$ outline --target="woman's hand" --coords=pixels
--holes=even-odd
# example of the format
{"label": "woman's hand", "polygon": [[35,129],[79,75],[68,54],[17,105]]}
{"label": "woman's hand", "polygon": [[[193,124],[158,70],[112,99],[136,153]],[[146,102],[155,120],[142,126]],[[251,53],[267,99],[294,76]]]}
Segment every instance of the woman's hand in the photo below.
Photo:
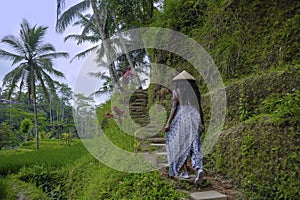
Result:
{"label": "woman's hand", "polygon": [[170,124],[168,122],[165,127],[165,132],[168,132],[170,129]]}

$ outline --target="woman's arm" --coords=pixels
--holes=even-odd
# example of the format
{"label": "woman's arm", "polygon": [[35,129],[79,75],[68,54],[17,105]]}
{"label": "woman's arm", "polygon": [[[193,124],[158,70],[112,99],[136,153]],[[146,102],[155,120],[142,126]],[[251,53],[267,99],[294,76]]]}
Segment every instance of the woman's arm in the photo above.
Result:
{"label": "woman's arm", "polygon": [[170,130],[170,125],[172,121],[175,116],[179,103],[178,97],[177,96],[174,90],[173,95],[173,100],[171,112],[169,118],[165,127],[165,130],[166,132]]}

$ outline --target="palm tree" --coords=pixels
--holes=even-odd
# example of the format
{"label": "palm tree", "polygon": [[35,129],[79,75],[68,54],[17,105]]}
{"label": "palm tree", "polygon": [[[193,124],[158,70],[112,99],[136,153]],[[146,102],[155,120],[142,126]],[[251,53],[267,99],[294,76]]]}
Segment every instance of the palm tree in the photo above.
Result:
{"label": "palm tree", "polygon": [[[82,1],[66,10],[58,19],[57,23],[56,28],[58,32],[63,32],[74,20],[80,18],[79,23],[85,26],[81,34],[82,35],[74,35],[68,38],[72,37],[82,41],[81,39],[92,40],[95,42],[95,37],[87,36],[87,32],[91,31],[91,33],[96,33],[94,36],[99,39],[103,43],[101,45],[103,50],[106,54],[109,63],[112,63],[108,66],[111,79],[114,86],[116,84],[120,89],[116,67],[114,62],[112,62],[112,44],[107,39],[117,32],[120,31],[120,27],[124,28],[124,22],[132,21],[135,18],[130,14],[130,19],[124,20],[119,24],[116,20],[116,15],[113,10],[121,9],[119,7],[123,5],[127,8],[128,7],[134,8],[138,1],[136,0],[135,1],[131,0],[131,4],[120,2],[117,0],[113,1],[109,0],[82,0]],[[125,54],[126,58],[131,69],[135,69],[134,62],[133,64],[132,58],[126,50],[126,46],[121,40],[121,44],[117,46],[122,49],[126,52]],[[143,8],[136,8],[139,10],[148,10],[144,8],[149,6],[151,14],[153,11],[153,5],[155,1],[151,0],[146,4],[139,4]],[[84,56],[96,48],[97,47],[93,47],[77,55],[78,58]],[[93,14],[87,17],[83,20],[83,12],[87,11],[90,8],[92,8]],[[62,11],[60,10],[63,0],[57,0],[58,15]],[[141,85],[139,78],[137,77],[138,84]],[[140,14],[140,12],[133,12],[136,14]],[[122,18],[126,15],[122,13]],[[139,15],[134,17],[139,18]],[[92,29],[91,26],[95,26]]]}
{"label": "palm tree", "polygon": [[20,26],[19,38],[13,35],[9,35],[2,38],[1,42],[6,44],[12,48],[15,52],[15,53],[0,49],[0,57],[8,59],[12,61],[12,66],[17,66],[5,76],[3,80],[3,85],[9,86],[9,97],[18,86],[20,93],[25,86],[27,88],[28,96],[33,105],[34,111],[35,132],[36,140],[36,149],[39,149],[38,121],[37,116],[37,108],[36,95],[37,85],[40,84],[47,99],[49,99],[48,88],[54,92],[54,81],[51,76],[64,77],[63,73],[53,68],[53,59],[61,57],[68,57],[68,54],[64,52],[56,52],[54,46],[48,43],[42,43],[48,27],[38,26],[31,26],[24,18]]}
{"label": "palm tree", "polygon": [[[87,24],[85,29],[83,31],[82,35],[84,36],[88,32],[90,27],[95,20],[96,24],[96,28],[97,34],[102,42],[104,50],[107,55],[108,63],[112,63],[108,66],[110,75],[114,86],[116,84],[120,88],[121,88],[118,82],[115,66],[111,58],[112,56],[110,51],[111,47],[110,43],[106,40],[110,37],[108,31],[106,24],[107,20],[107,12],[106,5],[105,1],[91,0],[84,0],[71,7],[62,14],[58,19],[56,26],[56,30],[59,32],[64,32],[67,27],[77,18],[84,12],[91,8],[92,8],[93,14],[90,18],[90,20]],[[59,7],[61,7],[61,0],[57,0],[57,9],[59,12]]]}

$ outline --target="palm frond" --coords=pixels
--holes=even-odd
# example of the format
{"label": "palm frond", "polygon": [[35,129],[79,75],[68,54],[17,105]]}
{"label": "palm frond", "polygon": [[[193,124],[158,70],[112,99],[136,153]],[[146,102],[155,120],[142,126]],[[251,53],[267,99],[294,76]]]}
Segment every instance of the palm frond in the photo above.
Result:
{"label": "palm frond", "polygon": [[13,92],[17,86],[17,84],[21,79],[24,73],[24,66],[25,65],[21,64],[13,70],[7,74],[5,76],[3,80],[3,86],[9,84],[10,86],[9,93],[8,91],[8,95],[10,98]]}
{"label": "palm frond", "polygon": [[79,20],[78,20],[75,22],[74,22],[73,26],[78,26],[83,27],[87,24],[90,19],[92,15],[90,14],[86,14],[84,15],[80,13],[78,13],[78,16]]}
{"label": "palm frond", "polygon": [[68,53],[64,52],[53,52],[55,53],[51,53],[40,55],[39,54],[38,58],[50,59],[62,57],[68,58],[69,54],[68,56]]}
{"label": "palm frond", "polygon": [[78,13],[81,13],[87,10],[90,6],[90,4],[91,0],[84,0],[73,6],[67,10],[61,15],[56,24],[56,31],[61,33],[65,31],[65,30],[72,22],[78,15]]}
{"label": "palm frond", "polygon": [[12,35],[7,35],[9,36],[4,36],[1,41],[2,43],[6,43],[7,44],[19,53],[22,54],[26,53],[26,49],[25,51],[24,47],[17,37],[16,37]]}
{"label": "palm frond", "polygon": [[37,64],[39,71],[43,71],[45,74],[44,70],[48,72],[48,73],[57,77],[64,78],[65,78],[63,73],[53,68],[53,64],[51,60],[49,59],[39,59],[41,60],[37,60]]}
{"label": "palm frond", "polygon": [[90,96],[99,96],[107,94],[111,92],[113,90],[107,90],[102,88],[92,93],[91,94]]}
{"label": "palm frond", "polygon": [[46,30],[49,28],[47,27],[40,26],[36,28],[34,26],[33,30],[32,28],[29,36],[29,44],[33,51],[36,51],[42,43],[45,35],[46,35]]}
{"label": "palm frond", "polygon": [[43,92],[47,100],[50,101],[49,94],[47,89],[45,85],[45,84],[44,80],[45,81],[41,72],[43,71],[37,71],[36,74],[37,74],[37,78],[39,81],[42,87]]}
{"label": "palm frond", "polygon": [[20,98],[24,84],[24,80],[26,75],[26,73],[23,73],[20,84],[19,89],[18,100],[20,100]]}
{"label": "palm frond", "polygon": [[79,42],[77,42],[78,45],[82,43],[87,41],[88,42],[93,43],[97,43],[99,40],[100,39],[93,35],[88,36],[84,36],[76,34],[71,34],[73,35],[69,35],[64,38],[64,42],[65,42],[70,39],[73,39]]}
{"label": "palm frond", "polygon": [[0,57],[2,57],[6,59],[10,59],[8,60],[12,61],[12,65],[14,65],[19,62],[20,62],[25,59],[23,56],[11,53],[12,52],[8,52],[4,50],[0,49]]}
{"label": "palm frond", "polygon": [[75,60],[73,59],[78,59],[86,57],[88,54],[94,51],[98,48],[98,45],[95,46],[90,48],[82,52],[77,54],[72,58],[70,62],[72,62]]}
{"label": "palm frond", "polygon": [[2,86],[9,84],[7,83],[11,83],[13,79],[18,79],[18,77],[22,75],[19,74],[22,73],[24,69],[24,66],[26,65],[22,64],[21,64],[11,71],[4,76],[2,85],[4,85]]}
{"label": "palm frond", "polygon": [[91,31],[94,24],[94,15],[92,15],[85,25],[82,31],[81,35],[83,36],[87,35],[90,31],[90,29]]}
{"label": "palm frond", "polygon": [[47,44],[49,43],[41,45],[40,46],[36,48],[36,53],[38,54],[42,54],[48,52],[54,52],[55,50],[54,46],[51,44]]}
{"label": "palm frond", "polygon": [[57,0],[57,19],[58,17],[61,13],[62,9],[64,9],[65,4],[65,0]]}
{"label": "palm frond", "polygon": [[45,82],[52,92],[55,92],[55,83],[56,83],[48,74],[43,71],[41,71],[42,79],[38,81],[42,82],[40,83]]}
{"label": "palm frond", "polygon": [[87,74],[90,75],[92,77],[93,77],[104,80],[109,81],[112,79],[108,76],[104,74],[107,72],[91,72]]}

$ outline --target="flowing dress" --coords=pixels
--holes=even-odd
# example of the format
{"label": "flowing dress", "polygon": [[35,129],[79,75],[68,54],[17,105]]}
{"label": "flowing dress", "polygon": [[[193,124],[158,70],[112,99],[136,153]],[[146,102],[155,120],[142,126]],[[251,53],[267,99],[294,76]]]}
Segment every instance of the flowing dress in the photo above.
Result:
{"label": "flowing dress", "polygon": [[169,176],[179,176],[179,171],[189,156],[191,156],[192,166],[195,169],[203,169],[202,156],[202,145],[200,136],[201,134],[201,117],[199,113],[195,107],[190,105],[178,105],[176,114],[170,125],[170,130],[166,134],[166,146],[169,168]]}

